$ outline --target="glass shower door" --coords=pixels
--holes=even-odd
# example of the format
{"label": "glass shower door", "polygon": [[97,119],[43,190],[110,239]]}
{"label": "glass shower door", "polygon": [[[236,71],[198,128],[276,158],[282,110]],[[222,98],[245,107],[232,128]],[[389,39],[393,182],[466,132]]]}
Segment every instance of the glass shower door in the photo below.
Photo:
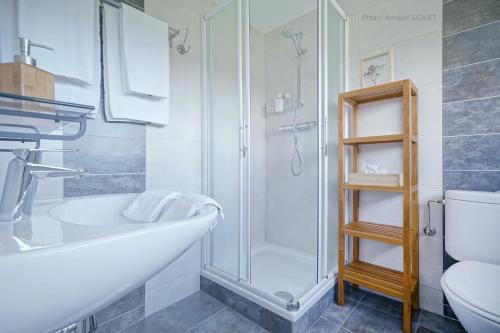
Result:
{"label": "glass shower door", "polygon": [[229,2],[225,2],[206,15],[207,85],[207,104],[208,164],[208,194],[221,204],[224,211],[225,219],[220,219],[214,231],[210,233],[209,263],[211,267],[230,275],[236,279],[242,279],[242,254],[244,245],[243,234],[243,224],[242,203],[244,199],[243,188],[244,164],[247,153],[244,141],[245,127],[243,120],[243,106],[241,58],[241,45],[240,16],[241,0],[234,0]]}

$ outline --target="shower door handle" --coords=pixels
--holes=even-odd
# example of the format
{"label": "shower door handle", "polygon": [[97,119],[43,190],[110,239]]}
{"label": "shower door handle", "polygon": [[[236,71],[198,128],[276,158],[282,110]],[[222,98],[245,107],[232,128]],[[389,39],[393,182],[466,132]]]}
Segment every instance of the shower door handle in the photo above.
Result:
{"label": "shower door handle", "polygon": [[327,134],[328,126],[328,118],[325,114],[325,116],[323,116],[322,133],[322,147],[323,153],[325,157],[328,156],[328,132]]}
{"label": "shower door handle", "polygon": [[240,136],[241,148],[240,146],[241,156],[246,159],[248,149],[247,136],[248,125],[246,119],[246,117],[242,117],[240,128]]}

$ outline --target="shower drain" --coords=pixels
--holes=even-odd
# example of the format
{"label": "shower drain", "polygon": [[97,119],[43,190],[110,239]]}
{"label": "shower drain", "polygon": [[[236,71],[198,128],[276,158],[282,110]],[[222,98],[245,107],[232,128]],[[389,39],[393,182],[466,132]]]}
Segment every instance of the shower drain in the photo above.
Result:
{"label": "shower drain", "polygon": [[274,295],[286,301],[287,302],[292,302],[294,300],[294,296],[290,293],[286,291],[278,291],[274,293]]}

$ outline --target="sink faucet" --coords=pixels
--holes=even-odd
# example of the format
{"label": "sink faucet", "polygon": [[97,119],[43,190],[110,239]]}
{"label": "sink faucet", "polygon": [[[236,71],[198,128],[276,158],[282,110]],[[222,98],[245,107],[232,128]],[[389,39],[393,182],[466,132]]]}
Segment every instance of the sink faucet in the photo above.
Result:
{"label": "sink faucet", "polygon": [[86,170],[73,169],[61,167],[50,166],[41,164],[42,153],[49,152],[73,152],[78,150],[66,149],[15,149],[11,152],[16,156],[9,164],[0,203],[0,222],[19,221],[30,217],[37,189],[38,180],[53,177],[77,177],[86,173]]}

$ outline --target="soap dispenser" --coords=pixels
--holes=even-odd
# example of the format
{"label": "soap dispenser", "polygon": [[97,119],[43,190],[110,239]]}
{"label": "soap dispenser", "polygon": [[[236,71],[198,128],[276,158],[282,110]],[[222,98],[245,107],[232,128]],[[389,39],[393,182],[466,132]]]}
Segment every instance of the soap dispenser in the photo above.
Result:
{"label": "soap dispenser", "polygon": [[0,64],[0,91],[3,92],[25,96],[35,97],[49,99],[54,99],[55,82],[54,75],[36,67],[36,60],[31,55],[31,47],[38,47],[54,51],[51,47],[45,45],[32,42],[27,38],[19,37],[20,54],[14,55],[14,63],[8,63]]}

